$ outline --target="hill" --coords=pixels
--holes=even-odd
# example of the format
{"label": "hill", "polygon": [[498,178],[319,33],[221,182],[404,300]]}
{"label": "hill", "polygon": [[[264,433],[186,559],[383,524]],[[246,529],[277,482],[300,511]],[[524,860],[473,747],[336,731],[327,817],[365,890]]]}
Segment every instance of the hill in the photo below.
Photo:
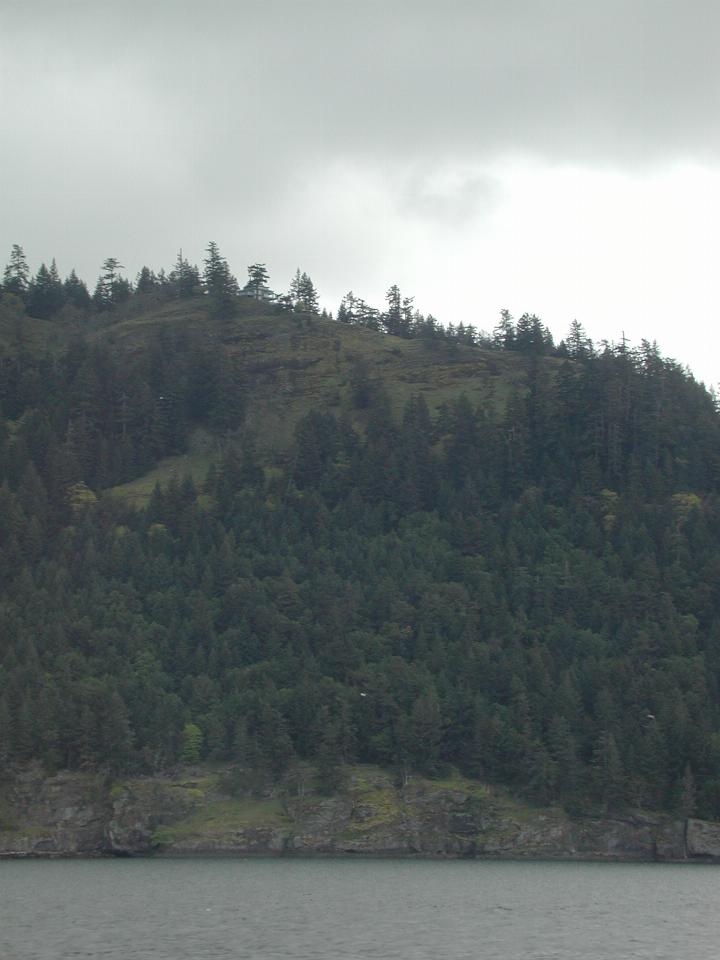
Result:
{"label": "hill", "polygon": [[[199,297],[182,300],[139,298],[113,314],[112,323],[102,316],[84,322],[60,323],[24,316],[18,304],[0,306],[0,346],[7,358],[20,356],[38,371],[50,357],[77,350],[88,355],[72,362],[98,365],[98,369],[78,371],[90,381],[107,381],[108,367],[117,368],[109,396],[91,398],[95,406],[106,405],[106,421],[120,421],[137,402],[134,394],[150,386],[156,396],[172,402],[193,387],[171,382],[180,372],[187,382],[188,364],[210,381],[226,373],[242,386],[242,413],[235,409],[244,431],[253,434],[265,462],[282,461],[292,444],[295,424],[313,408],[347,419],[363,432],[372,396],[384,392],[396,419],[412,397],[423,397],[431,413],[464,393],[473,404],[484,403],[502,410],[510,393],[524,387],[529,359],[520,353],[482,349],[452,340],[406,339],[304,313],[284,313],[267,304],[247,299],[239,301],[232,318],[220,320],[212,316],[206,301]],[[114,489],[137,504],[145,503],[156,482],[187,474],[200,481],[217,457],[226,426],[209,423],[207,397],[201,398],[190,417],[186,417],[170,443],[155,448],[155,457],[145,457],[131,472],[142,475]],[[12,381],[4,385],[5,409],[13,413],[21,387]],[[141,414],[149,431],[156,430],[151,420],[169,416],[167,410],[149,410]],[[558,359],[545,358],[546,367],[560,366]],[[143,398],[150,407],[154,398]]]}
{"label": "hill", "polygon": [[[242,427],[255,435],[260,453],[266,462],[282,462],[291,447],[296,424],[306,414],[316,409],[347,420],[363,433],[372,396],[385,392],[394,416],[398,419],[411,397],[423,397],[431,413],[464,393],[472,403],[492,403],[501,409],[510,391],[523,385],[529,360],[521,355],[504,354],[455,343],[430,344],[421,340],[409,340],[312,316],[282,314],[250,302],[241,315],[220,323],[210,319],[201,304],[192,309],[172,307],[122,322],[97,335],[97,341],[130,358],[142,356],[152,343],[175,337],[180,329],[194,341],[217,346],[243,385],[246,402]],[[212,437],[202,430],[190,436],[187,450],[178,458],[166,461],[153,480],[189,471],[198,478],[208,464]],[[127,491],[148,490],[148,483],[142,480]]]}
{"label": "hill", "polygon": [[235,763],[279,779],[308,761],[317,767],[319,792],[337,790],[347,763],[377,764],[436,778],[454,771],[508,787],[531,801],[594,814],[641,807],[713,818],[720,816],[720,626],[717,585],[720,568],[720,419],[713,397],[651,344],[593,347],[579,336],[555,349],[536,318],[523,318],[492,341],[440,332],[423,320],[396,337],[371,322],[334,321],[307,309],[282,309],[245,296],[222,310],[208,296],[134,296],[111,311],[34,321],[7,294],[1,305],[0,578],[0,762],[8,776],[33,759],[50,769],[103,770],[127,776],[166,770],[179,761]]}

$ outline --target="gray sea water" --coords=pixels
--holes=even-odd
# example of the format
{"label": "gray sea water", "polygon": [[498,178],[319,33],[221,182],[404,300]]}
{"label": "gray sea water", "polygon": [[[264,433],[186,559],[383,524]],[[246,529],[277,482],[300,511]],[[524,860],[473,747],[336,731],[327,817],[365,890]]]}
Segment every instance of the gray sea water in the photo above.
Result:
{"label": "gray sea water", "polygon": [[111,958],[115,960],[202,960],[209,958],[252,958],[256,960],[381,960],[521,960],[623,960],[631,958],[715,960],[720,956],[720,868],[713,866],[324,859],[309,860],[226,859],[94,860],[90,861],[0,861],[0,960],[64,960],[68,958]]}

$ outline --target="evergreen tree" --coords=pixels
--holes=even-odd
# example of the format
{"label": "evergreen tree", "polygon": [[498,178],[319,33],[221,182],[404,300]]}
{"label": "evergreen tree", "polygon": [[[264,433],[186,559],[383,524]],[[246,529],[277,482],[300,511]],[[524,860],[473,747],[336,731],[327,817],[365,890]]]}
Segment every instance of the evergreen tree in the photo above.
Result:
{"label": "evergreen tree", "polygon": [[146,266],[143,266],[138,274],[135,284],[135,292],[142,295],[153,293],[159,286],[154,272]]}
{"label": "evergreen tree", "polygon": [[224,435],[236,430],[240,427],[244,419],[246,404],[246,397],[242,378],[236,363],[232,357],[223,357],[218,365],[212,385],[212,398],[208,412],[210,424],[217,433]]}
{"label": "evergreen tree", "polygon": [[550,755],[555,764],[557,794],[571,811],[576,810],[580,797],[581,783],[583,771],[577,755],[576,741],[572,734],[568,721],[563,717],[554,717],[549,730]]}
{"label": "evergreen tree", "polygon": [[[200,290],[200,275],[197,267],[189,263],[181,249],[178,253],[173,269],[168,276],[168,283],[175,295],[183,299],[191,298]],[[217,283],[221,280],[222,268],[218,262],[212,268]],[[212,252],[212,258],[219,260],[219,254],[216,246],[211,244],[214,248]],[[228,278],[224,277],[226,283]],[[208,251],[210,256],[210,247]]]}
{"label": "evergreen tree", "polygon": [[49,270],[43,262],[27,289],[27,309],[30,315],[44,319],[48,319],[56,314],[62,307],[65,301],[65,293],[57,269],[54,258]]}
{"label": "evergreen tree", "polygon": [[327,711],[325,710],[322,717],[325,727],[319,747],[317,757],[318,788],[321,793],[327,795],[332,795],[342,786],[344,779],[342,764],[343,759],[340,744],[339,731],[337,725],[327,720]]}
{"label": "evergreen tree", "polygon": [[211,300],[211,307],[213,314],[219,318],[226,318],[235,314],[235,301],[238,291],[237,281],[230,271],[227,261],[222,256],[216,243],[211,241],[206,250],[207,255],[204,261],[203,281],[205,289]]}
{"label": "evergreen tree", "polygon": [[389,288],[386,295],[387,309],[383,317],[383,323],[388,333],[392,335],[401,335],[403,328],[403,323],[402,300],[399,288],[395,284]]}
{"label": "evergreen tree", "polygon": [[79,279],[73,268],[63,284],[63,290],[66,301],[76,308],[82,310],[86,309],[91,305],[92,299],[85,283]]}
{"label": "evergreen tree", "polygon": [[513,317],[507,309],[502,309],[499,321],[493,332],[493,344],[496,349],[510,350],[514,348],[516,340],[516,331]]}
{"label": "evergreen tree", "polygon": [[23,248],[16,244],[12,244],[9,262],[5,268],[3,279],[3,290],[24,299],[28,290],[30,275],[26,257]]}
{"label": "evergreen tree", "polygon": [[257,300],[266,299],[269,293],[268,286],[269,275],[265,264],[261,263],[256,263],[248,266],[248,282],[245,289]]}
{"label": "evergreen tree", "polygon": [[102,270],[93,295],[93,304],[98,311],[105,311],[127,300],[131,291],[128,281],[120,275],[119,271],[124,268],[117,258],[110,257],[103,260]]}
{"label": "evergreen tree", "polygon": [[193,764],[198,762],[201,756],[204,736],[201,729],[195,723],[189,722],[184,725],[182,733],[182,747],[181,758],[184,763]]}
{"label": "evergreen tree", "polygon": [[289,294],[290,300],[295,310],[305,312],[316,314],[319,312],[319,299],[313,283],[307,273],[301,273],[298,267],[290,286]]}
{"label": "evergreen tree", "polygon": [[582,324],[576,320],[573,320],[568,334],[566,340],[568,356],[576,360],[583,360],[587,359],[593,355],[593,345],[591,340],[587,336]]}
{"label": "evergreen tree", "polygon": [[606,810],[610,812],[616,810],[621,803],[624,795],[624,773],[622,763],[615,739],[612,733],[603,732],[597,740],[594,747],[592,761],[594,782],[597,797],[603,804]]}

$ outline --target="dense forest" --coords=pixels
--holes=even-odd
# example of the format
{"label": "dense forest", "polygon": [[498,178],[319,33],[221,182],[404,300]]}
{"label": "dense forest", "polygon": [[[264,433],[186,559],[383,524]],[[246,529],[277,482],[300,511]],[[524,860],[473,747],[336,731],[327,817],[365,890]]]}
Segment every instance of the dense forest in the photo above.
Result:
{"label": "dense forest", "polygon": [[[22,248],[14,247],[2,287],[3,350],[0,378],[0,772],[36,758],[48,767],[148,771],[203,759],[230,761],[283,774],[300,760],[313,760],[330,790],[347,762],[372,762],[441,776],[454,766],[473,776],[499,782],[540,803],[561,802],[569,811],[647,807],[720,818],[720,416],[714,396],[650,342],[593,345],[577,322],[558,346],[538,317],[503,315],[491,335],[467,325],[445,329],[392,287],[381,310],[348,293],[334,318],[320,312],[313,282],[299,270],[285,295],[271,293],[264,264],[253,264],[242,289],[213,243],[201,272],[180,256],[168,275],[144,268],[133,284],[122,278],[117,260],[106,260],[94,295],[74,273],[62,282],[53,263],[30,278]],[[418,393],[399,409],[378,365],[355,365],[349,378],[347,408],[341,415],[312,404],[298,417],[289,449],[269,460],[259,437],[245,425],[254,400],[252,385],[226,344],[228,330],[243,323],[242,303],[271,325],[285,314],[338,328],[367,328],[366,337],[422,339],[428,369],[441,351],[461,349],[512,357],[521,379],[475,403],[464,392],[434,403]],[[200,423],[215,437],[217,456],[203,482],[173,477],[137,509],[110,490],[186,448],[190,431]],[[104,335],[126,317],[150,317],[158,304],[184,298],[205,318],[203,333],[176,325],[148,336],[142,350],[127,351]],[[50,343],[25,335],[31,317],[70,333]]]}

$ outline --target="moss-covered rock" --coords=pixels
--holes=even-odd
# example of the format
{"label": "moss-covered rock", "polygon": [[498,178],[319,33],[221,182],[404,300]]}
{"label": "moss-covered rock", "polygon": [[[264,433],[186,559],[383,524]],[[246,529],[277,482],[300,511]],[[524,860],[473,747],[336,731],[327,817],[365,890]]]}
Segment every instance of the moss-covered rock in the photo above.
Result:
{"label": "moss-covered rock", "polygon": [[440,857],[649,860],[720,859],[720,825],[694,820],[686,821],[637,812],[614,818],[570,818],[563,809],[534,807],[500,789],[458,776],[436,780],[406,775],[400,782],[392,772],[368,765],[346,768],[342,787],[334,796],[323,796],[314,787],[314,771],[309,767],[283,781],[274,781],[259,771],[230,766],[186,767],[158,776],[111,781],[98,775],[65,772],[48,777],[34,764],[0,785],[0,856],[201,854],[270,855],[353,854]]}

